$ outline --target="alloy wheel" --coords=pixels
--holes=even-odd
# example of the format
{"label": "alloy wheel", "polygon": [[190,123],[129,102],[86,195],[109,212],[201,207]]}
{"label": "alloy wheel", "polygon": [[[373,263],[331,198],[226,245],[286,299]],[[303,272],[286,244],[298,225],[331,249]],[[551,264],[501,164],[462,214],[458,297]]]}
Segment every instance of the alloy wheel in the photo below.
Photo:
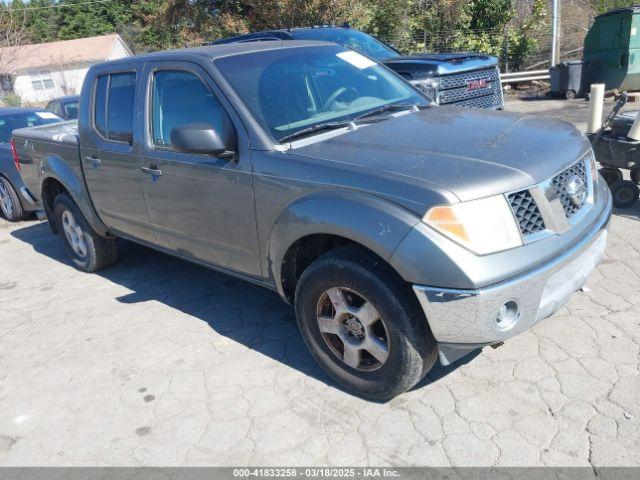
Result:
{"label": "alloy wheel", "polygon": [[87,255],[88,251],[83,231],[76,221],[75,217],[69,210],[65,210],[62,214],[62,226],[66,238],[73,251],[78,255],[83,258]]}
{"label": "alloy wheel", "polygon": [[372,303],[359,293],[351,289],[340,287],[334,287],[323,292],[318,301],[316,312],[316,317],[320,331],[325,342],[334,355],[350,367],[362,371],[375,371],[384,365],[388,359],[390,343],[388,331],[382,318]]}
{"label": "alloy wheel", "polygon": [[0,181],[0,207],[2,211],[7,218],[11,218],[13,216],[14,210],[13,202],[10,195],[8,190],[4,183]]}

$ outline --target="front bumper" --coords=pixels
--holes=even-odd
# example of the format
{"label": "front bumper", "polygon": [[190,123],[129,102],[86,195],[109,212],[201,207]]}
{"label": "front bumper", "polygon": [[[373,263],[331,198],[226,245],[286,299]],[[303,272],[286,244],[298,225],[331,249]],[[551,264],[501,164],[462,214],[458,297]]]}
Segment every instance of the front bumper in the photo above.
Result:
{"label": "front bumper", "polygon": [[430,287],[419,285],[413,287],[423,309],[434,337],[439,344],[441,364],[447,365],[476,348],[501,342],[527,330],[538,322],[552,315],[564,305],[575,291],[583,287],[587,278],[602,258],[606,247],[607,230],[610,218],[610,209],[606,209],[605,215],[577,244],[554,260],[523,275],[484,288],[473,290],[460,290]]}

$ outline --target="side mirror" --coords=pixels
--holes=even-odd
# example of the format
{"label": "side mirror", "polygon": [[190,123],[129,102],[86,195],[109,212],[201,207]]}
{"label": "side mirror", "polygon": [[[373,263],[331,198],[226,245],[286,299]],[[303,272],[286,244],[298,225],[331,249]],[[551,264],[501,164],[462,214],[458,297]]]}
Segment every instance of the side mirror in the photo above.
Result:
{"label": "side mirror", "polygon": [[208,154],[224,158],[231,158],[234,153],[228,149],[229,145],[222,139],[217,131],[210,125],[206,123],[193,123],[178,126],[171,130],[170,135],[172,144],[177,149],[183,152],[199,154]]}

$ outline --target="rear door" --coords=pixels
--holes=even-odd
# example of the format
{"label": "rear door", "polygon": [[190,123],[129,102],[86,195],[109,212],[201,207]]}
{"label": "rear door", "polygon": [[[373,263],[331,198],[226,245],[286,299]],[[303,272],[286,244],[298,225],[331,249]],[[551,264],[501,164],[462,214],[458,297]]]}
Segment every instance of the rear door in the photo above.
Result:
{"label": "rear door", "polygon": [[134,133],[137,87],[141,74],[141,66],[128,66],[121,70],[99,72],[92,85],[92,99],[88,122],[82,125],[81,137],[82,141],[81,157],[87,185],[95,208],[99,216],[106,225],[120,233],[148,242],[155,242],[155,235],[149,218],[143,193],[139,160],[134,151]]}
{"label": "rear door", "polygon": [[[246,132],[238,119],[207,72],[193,63],[168,61],[148,62],[145,67],[145,82],[147,86],[146,130],[147,140],[141,149],[141,163],[145,172],[143,186],[149,212],[158,239],[162,244],[178,253],[229,269],[253,276],[261,275],[254,205],[252,172]],[[206,123],[214,127],[222,137],[236,139],[235,157],[222,159],[212,155],[179,152],[172,144],[171,131],[176,127],[195,123]]]}

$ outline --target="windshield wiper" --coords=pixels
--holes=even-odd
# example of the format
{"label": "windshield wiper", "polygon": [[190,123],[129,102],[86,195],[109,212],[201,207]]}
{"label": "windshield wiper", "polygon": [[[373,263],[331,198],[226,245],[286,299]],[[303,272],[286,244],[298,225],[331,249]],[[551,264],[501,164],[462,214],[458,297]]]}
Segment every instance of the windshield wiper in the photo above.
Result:
{"label": "windshield wiper", "polygon": [[324,130],[330,130],[347,127],[353,122],[349,121],[345,121],[343,122],[330,122],[318,124],[296,131],[281,138],[279,140],[280,143],[313,133]]}
{"label": "windshield wiper", "polygon": [[347,127],[353,124],[370,123],[383,120],[382,118],[377,120],[370,119],[367,117],[373,117],[378,114],[388,111],[405,111],[403,110],[426,108],[426,106],[423,107],[416,104],[406,103],[391,103],[374,109],[358,116],[349,121],[331,122],[317,124],[294,132],[283,137],[278,140],[280,143],[323,130],[330,130]]}
{"label": "windshield wiper", "polygon": [[383,112],[390,111],[392,112],[413,109],[419,110],[420,106],[416,104],[406,103],[390,103],[392,104],[387,104],[355,117],[353,120],[355,122],[366,118],[371,117]]}

